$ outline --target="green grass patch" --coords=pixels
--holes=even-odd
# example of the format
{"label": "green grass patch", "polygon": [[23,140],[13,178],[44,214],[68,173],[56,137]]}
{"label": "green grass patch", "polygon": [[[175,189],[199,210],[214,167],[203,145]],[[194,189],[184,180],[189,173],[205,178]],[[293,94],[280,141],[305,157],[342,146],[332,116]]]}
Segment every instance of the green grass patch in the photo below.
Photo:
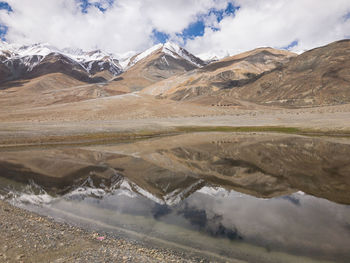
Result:
{"label": "green grass patch", "polygon": [[239,127],[225,126],[180,126],[182,127],[170,128],[167,130],[150,131],[144,130],[145,131],[126,132],[120,133],[116,132],[76,134],[56,136],[40,136],[36,137],[12,138],[3,139],[0,143],[0,147],[2,150],[12,148],[42,147],[83,146],[109,144],[126,142],[130,142],[152,138],[177,135],[189,133],[204,132],[208,132],[255,133],[278,133],[298,135],[311,136],[345,137],[350,137],[350,131],[336,130],[328,131],[313,129],[304,129],[292,127],[272,126],[243,126]]}
{"label": "green grass patch", "polygon": [[341,137],[350,137],[350,130],[325,130],[306,128],[287,127],[281,126],[242,126],[238,127],[228,126],[186,126],[182,127],[175,128],[180,133],[206,132],[248,132],[246,133],[253,132],[264,132],[279,133],[300,135],[311,136],[318,136]]}
{"label": "green grass patch", "polygon": [[194,132],[275,132],[282,133],[295,134],[299,134],[304,132],[306,131],[296,128],[290,127],[268,126],[245,126],[241,127],[223,126],[192,126],[188,127],[180,127],[176,129],[179,132],[183,133],[183,132],[187,133]]}

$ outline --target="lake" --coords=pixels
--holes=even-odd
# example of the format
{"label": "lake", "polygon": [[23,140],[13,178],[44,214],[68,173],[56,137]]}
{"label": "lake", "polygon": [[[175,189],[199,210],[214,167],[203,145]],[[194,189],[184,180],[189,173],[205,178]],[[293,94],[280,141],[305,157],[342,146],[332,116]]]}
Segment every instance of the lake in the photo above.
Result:
{"label": "lake", "polygon": [[267,133],[213,133],[187,134],[122,143],[82,146],[12,147],[0,149],[0,197],[18,206],[66,222],[98,231],[102,231],[157,245],[196,253],[217,261],[280,262],[350,262],[350,139],[336,138],[318,138]]}

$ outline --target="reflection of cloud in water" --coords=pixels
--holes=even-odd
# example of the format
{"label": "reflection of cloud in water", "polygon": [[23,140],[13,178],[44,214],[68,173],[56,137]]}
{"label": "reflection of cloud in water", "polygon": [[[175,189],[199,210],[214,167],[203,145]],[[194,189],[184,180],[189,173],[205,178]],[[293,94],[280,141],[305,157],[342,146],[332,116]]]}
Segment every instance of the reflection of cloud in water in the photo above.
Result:
{"label": "reflection of cloud in water", "polygon": [[[333,203],[326,200],[313,197],[300,192],[291,195],[269,199],[258,198],[233,191],[228,191],[222,188],[205,186],[177,204],[170,206],[146,195],[121,178],[112,189],[95,189],[88,187],[80,187],[62,197],[58,197],[49,206],[64,210],[70,211],[81,216],[91,218],[98,216],[96,220],[111,224],[119,221],[118,215],[113,214],[117,212],[126,215],[139,216],[145,219],[127,222],[132,226],[142,229],[143,233],[152,235],[157,229],[160,223],[179,226],[183,228],[201,232],[213,237],[224,238],[235,241],[241,241],[256,244],[272,250],[284,250],[292,253],[315,254],[322,252],[322,255],[333,254],[345,255],[349,259],[348,245],[350,241],[350,207]],[[96,208],[111,212],[115,218],[96,214]],[[35,191],[31,189],[32,197],[36,197]],[[24,192],[22,197],[26,197],[28,193]],[[163,230],[162,234],[167,235],[167,232]],[[146,218],[147,224],[143,223]],[[37,194],[41,192],[40,188]]]}
{"label": "reflection of cloud in water", "polygon": [[194,207],[190,207],[187,202],[185,205],[178,212],[179,215],[181,215],[189,221],[193,226],[198,227],[199,230],[206,232],[212,236],[217,237],[226,237],[231,240],[242,240],[243,238],[238,232],[238,230],[234,228],[229,228],[225,227],[222,223],[223,215],[215,215],[212,217],[208,217],[206,210],[201,210]]}
{"label": "reflection of cloud in water", "polygon": [[[323,199],[318,199],[314,197],[306,195],[294,194],[286,198],[260,199],[245,195],[239,194],[233,191],[229,192],[218,189],[215,194],[212,190],[197,192],[186,200],[186,205],[188,209],[205,211],[207,218],[208,224],[212,223],[219,226],[221,225],[226,229],[230,229],[238,233],[243,236],[245,240],[273,246],[279,248],[286,248],[311,251],[317,251],[321,250],[325,252],[335,250],[348,253],[350,241],[350,230],[346,226],[350,221],[350,207],[336,204]],[[211,191],[211,195],[204,194]]]}

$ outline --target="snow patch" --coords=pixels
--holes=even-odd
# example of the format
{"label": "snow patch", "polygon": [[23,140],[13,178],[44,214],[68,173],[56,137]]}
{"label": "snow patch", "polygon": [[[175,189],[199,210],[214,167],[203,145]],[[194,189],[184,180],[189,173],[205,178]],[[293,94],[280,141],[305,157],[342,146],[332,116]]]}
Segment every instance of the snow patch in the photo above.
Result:
{"label": "snow patch", "polygon": [[174,43],[170,42],[168,42],[164,44],[162,50],[165,54],[169,55],[177,59],[180,58],[182,58],[193,64],[198,67],[200,67],[204,66],[198,63],[197,63],[195,58],[192,54],[192,56],[184,49],[178,45]]}
{"label": "snow patch", "polygon": [[226,57],[229,57],[230,55],[231,54],[227,51],[222,51],[215,53],[211,52],[203,53],[196,55],[198,57],[204,61],[208,63],[220,60]]}
{"label": "snow patch", "polygon": [[179,203],[189,194],[190,194],[193,189],[194,189],[204,181],[202,180],[200,180],[198,181],[186,188],[182,190],[181,189],[177,189],[165,196],[164,199],[166,204],[171,206],[175,205]]}

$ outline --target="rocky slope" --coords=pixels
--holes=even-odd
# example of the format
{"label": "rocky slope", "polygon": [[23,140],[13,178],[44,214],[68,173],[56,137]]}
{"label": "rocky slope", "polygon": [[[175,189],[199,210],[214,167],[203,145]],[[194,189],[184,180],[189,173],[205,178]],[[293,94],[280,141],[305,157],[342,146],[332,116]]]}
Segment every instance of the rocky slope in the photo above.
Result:
{"label": "rocky slope", "polygon": [[350,40],[343,40],[318,48],[308,51],[296,57],[289,62],[269,73],[262,76],[255,81],[244,86],[219,94],[222,96],[227,96],[239,98],[268,105],[278,105],[292,107],[316,106],[341,104],[350,102]]}
{"label": "rocky slope", "polygon": [[242,86],[257,79],[260,75],[276,68],[289,61],[293,57],[297,55],[287,51],[283,51],[270,48],[260,48],[255,50],[247,52],[234,56],[225,58],[219,61],[211,63],[199,69],[180,75],[168,79],[157,83],[144,90],[144,93],[169,98],[176,100],[187,100],[211,94],[216,91],[224,89],[230,89]]}
{"label": "rocky slope", "polygon": [[196,70],[161,81],[147,88],[142,92],[163,98],[169,98],[175,100],[188,100],[214,106],[238,106],[242,101],[262,104],[289,107],[302,107],[344,104],[350,102],[350,40],[343,40],[318,48],[308,51],[298,56],[292,53],[268,48],[261,48],[218,61]]}

